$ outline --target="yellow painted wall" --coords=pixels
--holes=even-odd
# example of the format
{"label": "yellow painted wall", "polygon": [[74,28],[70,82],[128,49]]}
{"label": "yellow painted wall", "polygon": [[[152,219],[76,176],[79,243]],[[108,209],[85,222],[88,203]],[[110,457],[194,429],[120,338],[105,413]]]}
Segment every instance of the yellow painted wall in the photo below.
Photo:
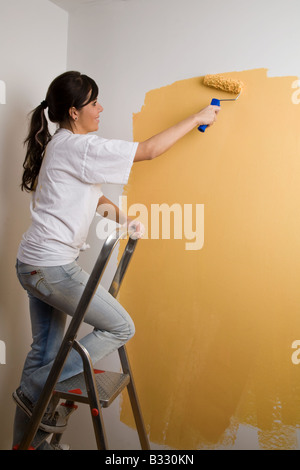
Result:
{"label": "yellow painted wall", "polygon": [[[243,80],[245,88],[239,100],[233,103],[221,103],[222,109],[216,124],[203,135],[195,129],[163,156],[153,161],[135,164],[125,194],[128,198],[128,206],[136,203],[145,204],[150,212],[151,204],[204,204],[204,247],[200,250],[185,250],[186,240],[154,240],[150,238],[140,241],[120,293],[120,301],[130,312],[136,324],[137,333],[128,346],[146,424],[152,441],[179,449],[216,448],[221,445],[230,446],[234,443],[239,422],[257,427],[260,448],[293,448],[296,444],[296,425],[300,423],[300,366],[292,363],[292,343],[300,336],[300,106],[292,103],[294,77],[268,77],[265,68],[222,75]],[[148,92],[142,110],[133,118],[134,140],[141,141],[204,107],[212,97],[222,98],[224,93],[203,86],[200,76]],[[133,424],[130,407],[126,397],[122,405],[121,419],[128,424]]]}

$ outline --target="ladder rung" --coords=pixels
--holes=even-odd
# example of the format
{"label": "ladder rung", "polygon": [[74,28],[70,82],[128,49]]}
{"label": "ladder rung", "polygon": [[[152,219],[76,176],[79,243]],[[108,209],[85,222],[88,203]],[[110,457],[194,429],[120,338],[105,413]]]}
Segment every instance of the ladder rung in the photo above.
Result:
{"label": "ladder rung", "polygon": [[[100,403],[102,407],[108,407],[112,402],[128,384],[130,380],[130,375],[107,371],[95,371],[95,380],[98,392]],[[57,383],[54,392],[57,395],[62,398],[76,402],[89,403],[84,376],[85,374],[81,373],[62,382]]]}
{"label": "ladder rung", "polygon": [[[29,450],[36,450],[51,434],[38,429],[38,430],[30,447],[29,446]],[[20,445],[15,445],[17,446],[14,446],[13,450],[17,450],[19,446]]]}
{"label": "ladder rung", "polygon": [[35,449],[39,447],[47,438],[52,433],[48,433],[39,429],[37,432],[35,437],[31,445]]}

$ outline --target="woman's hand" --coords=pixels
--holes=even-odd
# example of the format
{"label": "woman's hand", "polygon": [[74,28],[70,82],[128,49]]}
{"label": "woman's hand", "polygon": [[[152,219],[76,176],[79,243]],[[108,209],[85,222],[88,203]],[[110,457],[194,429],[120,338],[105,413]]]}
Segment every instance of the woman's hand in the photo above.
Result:
{"label": "woman's hand", "polygon": [[128,219],[127,222],[127,226],[130,238],[135,239],[133,240],[139,239],[143,237],[145,233],[145,228],[143,224],[139,221],[138,220],[134,220]]}
{"label": "woman's hand", "polygon": [[217,115],[220,111],[220,107],[218,106],[213,105],[209,105],[196,114],[196,118],[198,123],[198,126],[203,125],[211,126],[216,120],[217,119]]}

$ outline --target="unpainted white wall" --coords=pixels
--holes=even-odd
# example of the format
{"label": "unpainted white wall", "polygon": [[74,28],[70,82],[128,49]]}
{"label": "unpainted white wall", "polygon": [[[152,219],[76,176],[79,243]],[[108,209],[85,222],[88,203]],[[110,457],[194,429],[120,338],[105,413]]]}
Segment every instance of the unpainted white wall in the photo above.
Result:
{"label": "unpainted white wall", "polygon": [[0,238],[1,278],[0,287],[0,340],[4,342],[6,347],[6,364],[0,364],[0,414],[1,418],[0,435],[0,449],[10,449],[12,440],[12,428],[15,407],[11,395],[19,383],[23,363],[31,342],[30,325],[27,297],[19,284],[15,274],[15,261],[17,249],[22,234],[27,229],[29,222],[29,203],[30,197],[19,189],[24,157],[23,143],[27,130],[27,114],[43,100],[50,81],[57,75],[66,70],[68,17],[66,12],[47,0],[0,0],[0,79],[6,83],[6,104],[0,104]]}

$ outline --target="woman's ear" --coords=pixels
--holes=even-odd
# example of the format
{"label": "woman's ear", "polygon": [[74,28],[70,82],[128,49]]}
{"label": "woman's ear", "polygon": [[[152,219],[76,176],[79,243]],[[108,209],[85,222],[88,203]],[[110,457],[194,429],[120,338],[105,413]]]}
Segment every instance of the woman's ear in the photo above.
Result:
{"label": "woman's ear", "polygon": [[79,120],[78,119],[78,115],[79,117],[78,111],[75,107],[71,107],[69,110],[69,114],[71,118],[75,121]]}

